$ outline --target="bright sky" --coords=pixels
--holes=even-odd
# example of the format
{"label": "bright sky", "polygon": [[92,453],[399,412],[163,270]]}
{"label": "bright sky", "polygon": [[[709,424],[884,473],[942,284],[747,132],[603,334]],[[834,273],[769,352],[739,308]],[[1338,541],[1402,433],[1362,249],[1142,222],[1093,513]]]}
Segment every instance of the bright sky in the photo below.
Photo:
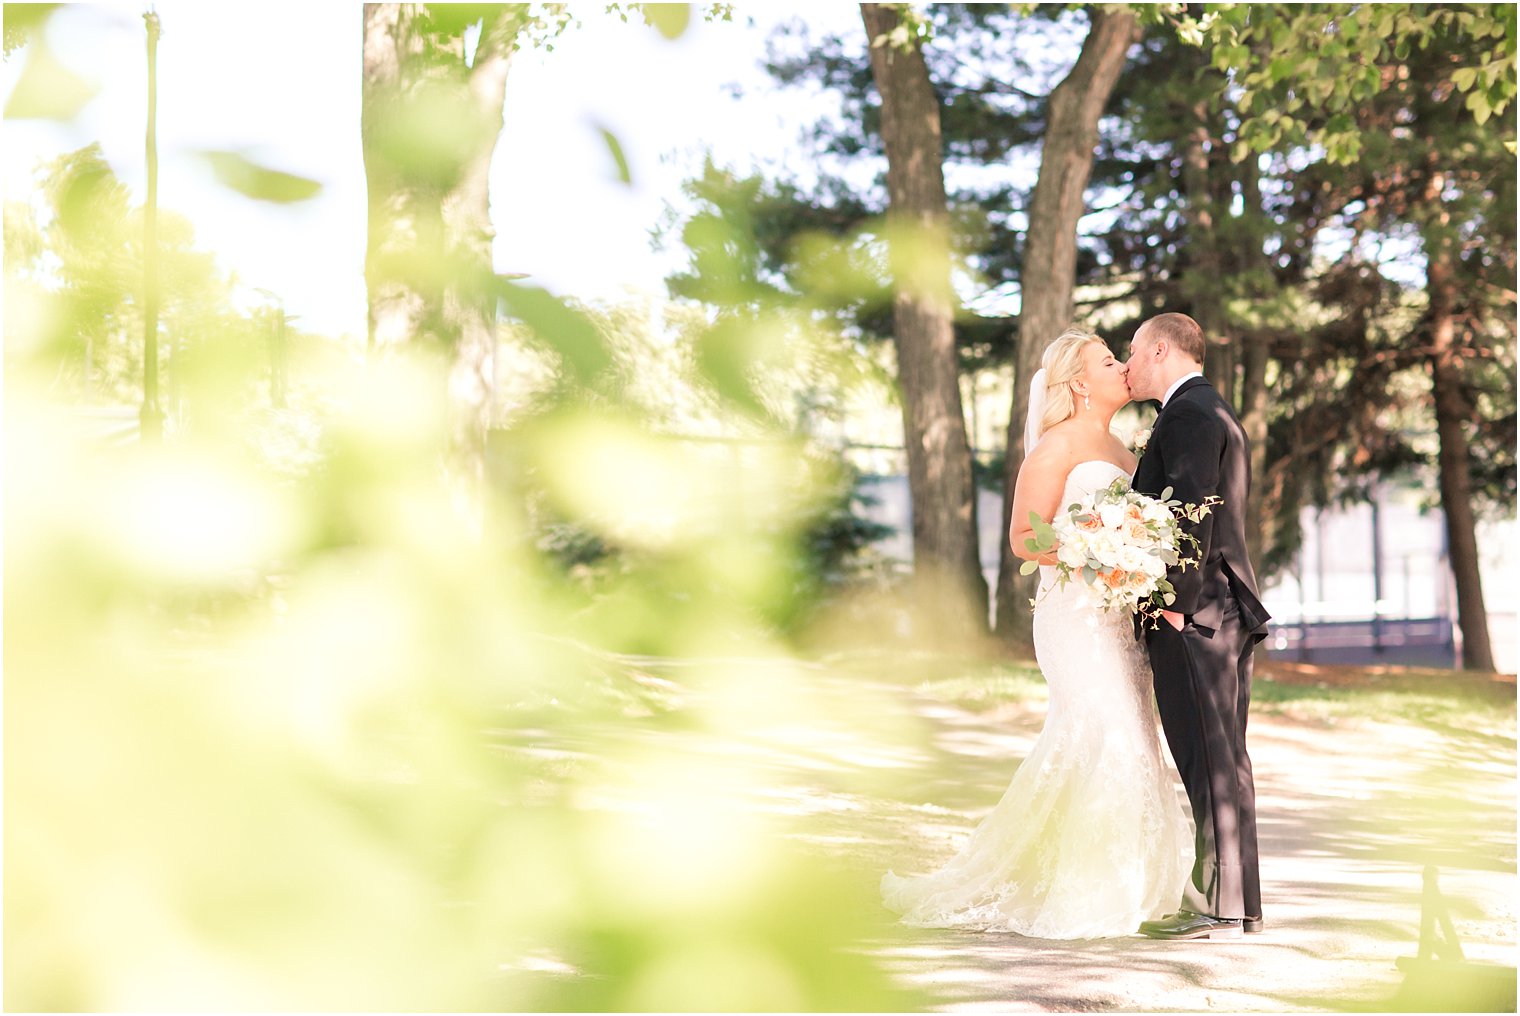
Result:
{"label": "bright sky", "polygon": [[[816,115],[818,99],[796,92],[776,93],[758,64],[771,26],[803,13],[812,32],[862,33],[856,4],[794,2],[739,6],[733,23],[695,21],[680,41],[668,41],[634,15],[626,25],[599,3],[573,6],[582,23],[557,41],[553,52],[526,50],[513,59],[492,182],[498,270],[522,272],[558,293],[614,298],[626,287],[659,291],[671,261],[651,253],[649,232],[709,148],[721,164],[796,165],[798,130]],[[158,51],[159,204],[187,215],[195,225],[198,247],[214,251],[239,279],[250,304],[256,287],[278,292],[303,328],[332,334],[364,332],[365,187],[359,136],[362,6],[331,2],[237,4],[165,0],[154,5],[164,28]],[[118,175],[141,201],[145,184],[146,58],[142,3],[67,6],[50,21],[47,39],[58,59],[99,86],[99,93],[72,124],[6,120],[0,162],[6,199],[25,197],[37,162],[97,141]],[[266,165],[316,179],[324,185],[318,199],[283,207],[249,200],[217,184],[195,151],[237,149]],[[620,185],[599,128],[605,126],[620,138],[630,165],[634,186]],[[26,55],[18,50],[0,68],[0,92],[9,97]],[[724,85],[742,84],[750,98],[736,101]]]}

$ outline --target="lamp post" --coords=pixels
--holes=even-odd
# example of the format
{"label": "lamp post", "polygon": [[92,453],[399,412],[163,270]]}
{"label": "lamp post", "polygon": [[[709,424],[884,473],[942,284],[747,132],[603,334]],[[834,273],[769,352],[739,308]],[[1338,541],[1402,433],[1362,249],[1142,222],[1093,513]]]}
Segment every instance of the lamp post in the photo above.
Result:
{"label": "lamp post", "polygon": [[159,306],[157,230],[156,213],[158,164],[156,146],[156,50],[162,27],[156,12],[151,9],[143,15],[147,30],[148,80],[147,127],[146,132],[147,194],[144,209],[144,386],[144,399],[140,414],[140,432],[143,443],[156,443],[161,440],[163,417],[158,401],[158,346],[157,339]]}

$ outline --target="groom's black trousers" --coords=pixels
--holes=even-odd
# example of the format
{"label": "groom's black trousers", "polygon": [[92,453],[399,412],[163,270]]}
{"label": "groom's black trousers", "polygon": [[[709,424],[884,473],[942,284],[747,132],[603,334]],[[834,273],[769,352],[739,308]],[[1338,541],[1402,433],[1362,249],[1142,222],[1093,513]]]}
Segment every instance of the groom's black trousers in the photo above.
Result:
{"label": "groom's black trousers", "polygon": [[1188,795],[1195,824],[1195,864],[1181,904],[1186,910],[1222,918],[1261,917],[1254,784],[1245,742],[1254,648],[1261,635],[1244,628],[1232,601],[1217,632],[1188,623],[1180,633],[1164,619],[1145,633],[1162,727]]}

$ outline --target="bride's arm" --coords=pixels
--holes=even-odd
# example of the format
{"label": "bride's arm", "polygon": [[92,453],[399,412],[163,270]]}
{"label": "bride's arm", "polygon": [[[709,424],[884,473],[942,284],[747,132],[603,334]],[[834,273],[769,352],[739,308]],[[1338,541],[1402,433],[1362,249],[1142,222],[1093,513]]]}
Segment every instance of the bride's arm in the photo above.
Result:
{"label": "bride's arm", "polygon": [[1059,502],[1069,468],[1064,450],[1054,446],[1054,442],[1042,442],[1042,447],[1024,461],[1016,480],[1009,537],[1013,553],[1021,559],[1037,561],[1042,564],[1055,564],[1057,559],[1053,551],[1037,556],[1025,548],[1025,541],[1034,535],[1029,523],[1029,515],[1032,510],[1045,522],[1050,522],[1059,507]]}

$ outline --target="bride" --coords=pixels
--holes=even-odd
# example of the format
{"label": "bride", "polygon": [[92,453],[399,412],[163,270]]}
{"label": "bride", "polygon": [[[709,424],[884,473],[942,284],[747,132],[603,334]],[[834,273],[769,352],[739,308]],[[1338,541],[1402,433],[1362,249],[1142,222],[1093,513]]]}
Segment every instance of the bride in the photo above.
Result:
{"label": "bride", "polygon": [[[1081,581],[1062,586],[1054,581],[1053,554],[1044,555],[1033,621],[1036,658],[1050,689],[1046,725],[1000,801],[951,860],[933,874],[905,878],[889,872],[882,880],[883,901],[910,925],[1005,931],[1047,939],[1084,939],[1134,934],[1142,921],[1169,915],[1190,875],[1193,838],[1163,763],[1152,713],[1150,668],[1128,613],[1107,613],[1085,602]],[[1108,430],[1115,411],[1129,401],[1125,368],[1097,335],[1069,329],[1050,344],[1032,384],[1025,434],[1026,458],[1017,478],[1010,536],[1015,554],[1027,560],[1030,511],[1047,521],[1078,499],[1133,473],[1136,460]]]}

